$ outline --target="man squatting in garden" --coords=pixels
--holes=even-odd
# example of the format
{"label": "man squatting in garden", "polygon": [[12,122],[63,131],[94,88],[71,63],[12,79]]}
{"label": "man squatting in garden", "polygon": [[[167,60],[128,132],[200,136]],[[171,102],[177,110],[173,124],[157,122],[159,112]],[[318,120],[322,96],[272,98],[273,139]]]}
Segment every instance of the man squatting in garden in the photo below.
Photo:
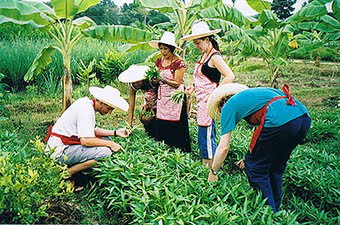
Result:
{"label": "man squatting in garden", "polygon": [[277,212],[281,203],[282,195],[282,176],[292,151],[305,137],[311,125],[311,120],[305,106],[291,96],[288,84],[284,85],[282,91],[271,88],[249,88],[245,85],[234,83],[219,86],[208,99],[208,113],[213,118],[218,118],[220,115],[221,129],[222,127],[220,141],[216,151],[207,181],[214,182],[218,180],[217,174],[228,153],[231,139],[231,133],[241,119],[245,119],[249,123],[255,125],[259,125],[255,131],[251,141],[249,150],[245,157],[244,164],[249,183],[253,188],[261,191],[268,204],[272,207],[273,211]]}
{"label": "man squatting in garden", "polygon": [[45,140],[47,142],[46,153],[52,152],[51,157],[56,159],[60,162],[68,165],[68,172],[70,177],[76,173],[92,167],[96,163],[98,159],[109,157],[113,151],[117,152],[123,148],[120,145],[110,140],[109,136],[129,137],[130,131],[123,128],[116,130],[107,130],[96,127],[95,112],[98,112],[102,115],[110,114],[115,107],[125,111],[128,111],[128,103],[120,96],[120,92],[116,89],[110,86],[104,88],[94,87],[90,87],[89,91],[95,97],[92,100],[87,97],[81,98],[76,101],[62,114],[53,127],[51,126]]}

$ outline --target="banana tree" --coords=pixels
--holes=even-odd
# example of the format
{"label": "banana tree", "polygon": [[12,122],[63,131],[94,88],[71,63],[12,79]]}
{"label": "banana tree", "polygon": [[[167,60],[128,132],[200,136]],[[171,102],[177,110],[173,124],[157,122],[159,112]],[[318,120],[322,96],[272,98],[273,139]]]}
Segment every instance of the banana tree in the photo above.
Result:
{"label": "banana tree", "polygon": [[298,31],[302,21],[308,21],[312,22],[321,17],[324,17],[327,12],[325,4],[332,1],[328,0],[315,0],[307,5],[295,14],[284,21],[279,20],[270,10],[263,10],[259,17],[258,22],[259,24],[252,29],[243,30],[237,29],[233,29],[226,33],[226,38],[230,40],[239,42],[239,48],[240,52],[238,58],[260,55],[269,66],[270,74],[270,82],[272,87],[277,87],[277,79],[281,71],[287,64],[287,50],[290,42],[296,39],[294,36],[294,32]]}
{"label": "banana tree", "polygon": [[62,79],[62,108],[63,112],[71,103],[72,91],[71,66],[71,58],[72,50],[77,42],[84,36],[80,31],[95,25],[94,21],[87,17],[82,17],[75,20],[75,15],[86,10],[90,7],[98,3],[101,0],[51,0],[53,8],[41,2],[31,2],[20,0],[2,0],[0,3],[0,25],[3,24],[11,23],[29,26],[46,32],[55,40],[56,44],[47,46],[40,51],[27,72],[24,77],[25,81],[32,81],[52,60],[51,56],[57,50],[62,54],[64,70],[64,73]]}
{"label": "banana tree", "polygon": [[40,51],[24,77],[27,82],[31,81],[44,70],[52,60],[51,56],[58,50],[62,55],[64,71],[62,79],[62,112],[71,104],[72,92],[71,55],[74,47],[86,34],[83,30],[88,30],[88,33],[92,34],[99,39],[108,39],[111,41],[124,41],[128,40],[137,43],[144,40],[149,39],[152,33],[130,27],[118,26],[114,26],[103,29],[99,27],[92,32],[89,28],[97,27],[94,21],[87,17],[82,17],[75,19],[76,14],[86,11],[90,7],[97,4],[101,0],[51,0],[52,8],[41,2],[30,2],[22,0],[0,0],[0,24],[14,23],[20,25],[29,26],[46,32],[55,40],[55,44],[47,46]]}
{"label": "banana tree", "polygon": [[[308,20],[308,18],[294,17],[290,18],[290,21],[298,22],[297,27],[304,32],[297,35],[296,38],[300,43],[299,48],[290,53],[294,53],[311,54],[316,53],[315,66],[320,66],[320,49],[326,49],[334,54],[339,54],[336,50],[332,49],[335,42],[339,47],[340,31],[340,0],[334,0],[332,6],[333,14],[323,14],[318,18],[312,21]],[[325,9],[315,2],[313,5],[317,12],[325,12]]]}
{"label": "banana tree", "polygon": [[[241,26],[249,23],[250,20],[237,10],[234,8],[225,4],[223,4],[222,0],[191,0],[187,1],[175,0],[165,0],[161,3],[157,0],[139,0],[140,4],[144,7],[150,9],[157,10],[166,14],[170,18],[174,25],[174,32],[178,40],[182,36],[189,34],[193,23],[197,20],[202,20],[217,19],[223,21],[227,21],[230,23]],[[180,43],[181,47],[185,47],[185,43]]]}

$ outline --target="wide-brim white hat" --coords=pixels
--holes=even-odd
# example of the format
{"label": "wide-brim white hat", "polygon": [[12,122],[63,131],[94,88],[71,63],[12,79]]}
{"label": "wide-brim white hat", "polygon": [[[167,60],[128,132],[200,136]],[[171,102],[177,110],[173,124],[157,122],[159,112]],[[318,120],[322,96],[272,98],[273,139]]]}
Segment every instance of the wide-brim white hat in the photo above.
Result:
{"label": "wide-brim white hat", "polygon": [[124,111],[128,111],[129,105],[127,101],[123,98],[120,95],[120,91],[110,86],[105,86],[104,88],[96,87],[90,87],[89,90],[91,94],[92,94],[94,98],[114,108],[118,108]]}
{"label": "wide-brim white hat", "polygon": [[183,37],[179,39],[183,41],[188,40],[192,40],[200,38],[209,36],[220,32],[222,30],[220,29],[210,30],[209,27],[206,22],[202,21],[198,23],[197,23],[192,26],[192,33],[188,35],[183,36]]}
{"label": "wide-brim white hat", "polygon": [[174,47],[181,51],[183,51],[183,49],[176,45],[175,41],[175,37],[173,33],[167,31],[165,32],[164,32],[160,40],[153,40],[149,42],[149,45],[154,48],[159,48],[158,44],[161,43],[169,45]]}
{"label": "wide-brim white hat", "polygon": [[149,66],[139,65],[131,65],[128,69],[123,72],[118,76],[118,80],[124,83],[131,83],[139,81],[146,79],[147,74],[146,73],[150,68]]}
{"label": "wide-brim white hat", "polygon": [[207,106],[207,110],[210,117],[214,119],[218,119],[220,117],[220,113],[221,113],[218,107],[219,104],[221,100],[225,97],[233,95],[238,93],[247,89],[249,89],[246,85],[235,83],[230,83],[219,86],[212,93],[208,99]]}

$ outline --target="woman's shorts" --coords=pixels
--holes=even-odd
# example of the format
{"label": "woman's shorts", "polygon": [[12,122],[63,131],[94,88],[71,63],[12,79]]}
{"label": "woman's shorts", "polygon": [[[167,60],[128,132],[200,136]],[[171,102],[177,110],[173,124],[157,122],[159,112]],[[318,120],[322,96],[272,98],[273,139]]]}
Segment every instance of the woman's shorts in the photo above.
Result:
{"label": "woman's shorts", "polygon": [[208,126],[198,126],[198,141],[200,152],[200,157],[203,159],[211,159],[214,157],[216,150],[216,134],[215,121],[213,121],[212,125]]}

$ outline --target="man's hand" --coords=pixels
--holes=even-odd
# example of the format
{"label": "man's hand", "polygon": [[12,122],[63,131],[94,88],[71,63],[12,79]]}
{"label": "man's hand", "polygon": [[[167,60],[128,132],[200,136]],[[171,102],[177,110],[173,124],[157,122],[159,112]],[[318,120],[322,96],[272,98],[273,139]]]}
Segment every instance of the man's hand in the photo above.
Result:
{"label": "man's hand", "polygon": [[210,172],[208,178],[208,182],[217,182],[218,180],[218,176],[217,175],[213,175],[211,171]]}
{"label": "man's hand", "polygon": [[245,168],[245,166],[244,159],[242,159],[235,163],[235,167],[236,165],[239,169],[244,170]]}
{"label": "man's hand", "polygon": [[108,146],[113,152],[119,152],[117,151],[123,150],[122,146],[121,146],[118,144],[114,142],[110,142],[112,143]]}
{"label": "man's hand", "polygon": [[124,138],[129,136],[131,133],[131,131],[127,129],[123,128],[119,128],[121,129],[116,130],[116,135],[120,137],[124,137]]}

